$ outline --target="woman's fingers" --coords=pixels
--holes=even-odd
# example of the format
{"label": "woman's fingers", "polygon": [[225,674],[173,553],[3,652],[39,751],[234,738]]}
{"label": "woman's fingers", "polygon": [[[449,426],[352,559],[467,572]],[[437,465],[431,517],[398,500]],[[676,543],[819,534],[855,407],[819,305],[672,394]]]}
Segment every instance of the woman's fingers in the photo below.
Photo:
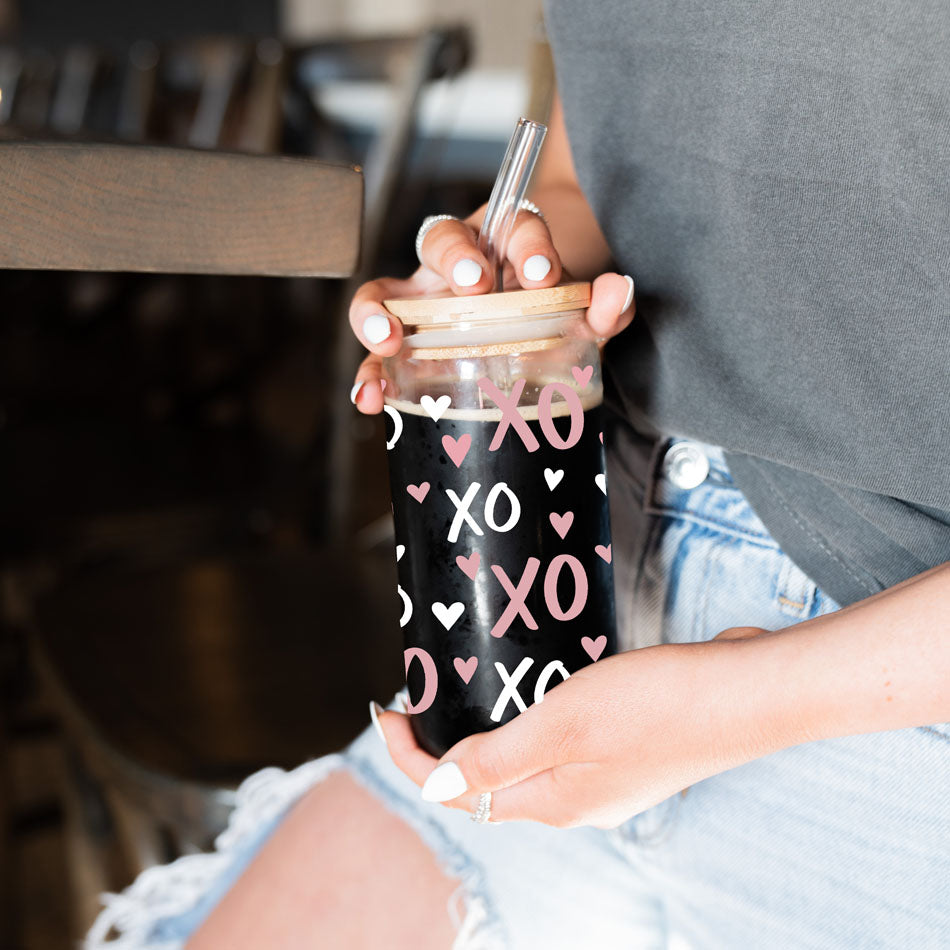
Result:
{"label": "woman's fingers", "polygon": [[[547,711],[538,703],[500,728],[484,733],[476,733],[460,740],[438,760],[420,748],[411,729],[408,716],[391,711],[378,714],[378,721],[383,729],[389,751],[396,765],[419,785],[426,785],[433,794],[423,795],[429,801],[449,801],[467,792],[501,788],[518,783],[558,763],[559,744],[546,735]],[[454,780],[447,782],[433,777],[433,772],[440,770]],[[552,689],[543,706],[550,707],[557,705]],[[452,762],[448,770],[442,767]]]}
{"label": "woman's fingers", "polygon": [[465,295],[483,293],[493,290],[493,278],[486,260],[477,247],[477,239],[474,230],[462,221],[446,220],[437,223],[428,231],[422,243],[420,255],[424,267],[440,275],[456,295]]}
{"label": "woman's fingers", "polygon": [[[570,827],[590,823],[598,817],[598,802],[591,800],[590,790],[598,788],[598,762],[559,762],[549,751],[540,756],[553,764],[539,767],[525,764],[530,755],[516,756],[514,750],[526,753],[538,747],[539,730],[543,724],[523,730],[511,728],[523,715],[505,726],[511,737],[500,750],[492,740],[499,732],[475,735],[462,740],[447,753],[444,762],[453,762],[451,775],[444,775],[439,783],[450,797],[442,802],[445,806],[471,813],[477,808],[481,789],[493,788],[491,822],[530,820],[558,827]],[[389,752],[396,766],[418,786],[425,786],[440,761],[419,747],[407,716],[390,709],[376,713]],[[612,825],[605,810],[606,826]]]}
{"label": "woman's fingers", "polygon": [[598,337],[608,339],[620,332],[632,321],[634,314],[634,285],[632,277],[607,272],[596,278],[592,284],[591,299],[587,319],[589,324]]}
{"label": "woman's fingers", "polygon": [[362,413],[373,414],[380,412],[383,406],[382,358],[396,354],[402,346],[403,332],[401,322],[386,311],[383,301],[390,298],[417,296],[445,289],[440,277],[421,268],[408,279],[380,278],[363,284],[355,294],[349,308],[349,319],[353,332],[371,354],[361,365],[356,375],[350,394],[351,401]]}
{"label": "woman's fingers", "polygon": [[[494,289],[494,276],[477,246],[477,237],[472,227],[460,221],[443,221],[433,226],[424,239],[421,250],[423,265],[440,275],[457,295],[489,292]],[[534,288],[554,286],[562,277],[561,262],[546,225],[538,215],[523,211],[518,214],[509,240],[506,257],[511,264],[521,287]]]}
{"label": "woman's fingers", "polygon": [[394,762],[412,781],[421,786],[438,760],[420,748],[412,732],[408,716],[392,710],[388,710],[378,714],[378,720],[385,737],[388,750]]}
{"label": "woman's fingers", "polygon": [[[527,820],[563,828],[595,823],[598,819],[596,804],[590,801],[590,789],[597,787],[597,775],[600,767],[595,763],[567,763],[541,771],[518,783],[493,792],[489,823]],[[471,792],[443,804],[473,814],[479,803],[480,794]]]}
{"label": "woman's fingers", "polygon": [[408,279],[380,278],[363,284],[354,295],[349,308],[349,318],[352,330],[364,346],[373,353],[383,357],[393,355],[400,349],[402,341],[402,327],[398,320],[387,313],[382,301],[389,298],[418,296],[439,289],[441,282],[420,269]]}
{"label": "woman's fingers", "polygon": [[[351,390],[351,400],[362,413],[373,414],[382,411],[384,384],[381,378],[381,358],[395,355],[402,347],[403,331],[400,322],[386,311],[382,301],[389,298],[418,296],[448,289],[459,295],[484,293],[492,290],[494,277],[477,246],[477,236],[472,227],[459,220],[439,221],[426,235],[421,248],[423,266],[408,279],[381,278],[361,285],[350,304],[349,317],[353,332],[372,355],[360,367]],[[537,288],[555,286],[565,275],[546,224],[537,214],[520,212],[509,242],[505,264],[505,287]],[[587,322],[598,337],[606,339],[621,331],[633,318],[633,280],[616,274],[603,274],[594,281]]]}
{"label": "woman's fingers", "polygon": [[522,211],[517,216],[507,250],[507,258],[512,264],[519,283],[523,288],[538,288],[555,286],[562,278],[562,268],[559,256],[554,247],[548,228],[540,216],[531,212]]}
{"label": "woman's fingers", "polygon": [[570,754],[567,741],[575,732],[550,726],[565,715],[565,705],[554,696],[556,689],[548,694],[543,704],[536,703],[500,728],[467,736],[451,747],[426,777],[421,794],[426,801],[449,802],[458,807],[460,803],[455,800],[462,796],[466,807],[470,804],[472,793],[504,789],[559,764],[562,756]]}
{"label": "woman's fingers", "polygon": [[350,393],[350,401],[362,412],[368,414],[380,413],[383,407],[383,395],[385,388],[385,382],[382,378],[382,358],[374,353],[364,359],[356,373],[355,380]]}
{"label": "woman's fingers", "polygon": [[402,334],[399,321],[387,314],[382,304],[383,299],[398,296],[407,296],[407,286],[411,281],[406,281],[381,278],[362,285],[357,291],[350,305],[349,317],[352,330],[363,345],[372,352],[380,356],[394,355],[401,348]]}

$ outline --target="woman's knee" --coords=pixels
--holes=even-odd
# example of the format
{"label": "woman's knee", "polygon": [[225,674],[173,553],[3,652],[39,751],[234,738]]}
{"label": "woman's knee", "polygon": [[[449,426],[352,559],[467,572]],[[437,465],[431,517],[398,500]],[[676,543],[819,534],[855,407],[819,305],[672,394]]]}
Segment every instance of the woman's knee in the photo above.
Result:
{"label": "woman's knee", "polygon": [[417,833],[345,770],[337,770],[305,794],[187,945],[187,950],[208,950],[225,945],[234,948],[268,947],[385,946],[417,949],[450,947],[456,931],[448,908],[460,882],[443,873],[434,854]]}

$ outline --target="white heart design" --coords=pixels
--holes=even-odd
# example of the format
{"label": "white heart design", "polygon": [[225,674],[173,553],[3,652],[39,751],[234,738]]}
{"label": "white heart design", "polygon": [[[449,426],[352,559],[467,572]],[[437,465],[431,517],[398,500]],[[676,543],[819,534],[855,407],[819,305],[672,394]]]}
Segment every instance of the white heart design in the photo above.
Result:
{"label": "white heart design", "polygon": [[421,406],[432,419],[437,422],[442,416],[451,403],[451,397],[448,395],[444,395],[435,400],[430,396],[426,394],[421,397],[420,402]]}
{"label": "white heart design", "polygon": [[606,476],[603,472],[595,476],[595,482],[602,492],[606,495],[607,491],[606,482]]}
{"label": "white heart design", "polygon": [[465,608],[463,602],[454,602],[452,605],[448,606],[440,602],[434,602],[431,607],[433,613],[446,630],[450,630],[464,612]]}
{"label": "white heart design", "polygon": [[406,547],[402,544],[398,544],[396,547],[396,559],[398,563],[402,558],[405,553]]}
{"label": "white heart design", "polygon": [[563,468],[556,471],[549,468],[544,469],[544,476],[550,491],[555,489],[565,474]]}

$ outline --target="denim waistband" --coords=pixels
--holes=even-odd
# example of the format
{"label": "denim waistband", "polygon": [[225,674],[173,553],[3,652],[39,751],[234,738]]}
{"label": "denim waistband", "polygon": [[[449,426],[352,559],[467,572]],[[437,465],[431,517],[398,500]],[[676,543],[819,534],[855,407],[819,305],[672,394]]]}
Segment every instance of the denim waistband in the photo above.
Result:
{"label": "denim waistband", "polygon": [[[644,509],[650,513],[688,519],[770,547],[779,547],[732,478],[721,447],[691,439],[675,437],[658,440],[650,466],[651,476],[644,500]],[[709,470],[698,484],[685,487],[669,466],[670,452],[677,446],[687,447],[691,452],[701,454]]]}

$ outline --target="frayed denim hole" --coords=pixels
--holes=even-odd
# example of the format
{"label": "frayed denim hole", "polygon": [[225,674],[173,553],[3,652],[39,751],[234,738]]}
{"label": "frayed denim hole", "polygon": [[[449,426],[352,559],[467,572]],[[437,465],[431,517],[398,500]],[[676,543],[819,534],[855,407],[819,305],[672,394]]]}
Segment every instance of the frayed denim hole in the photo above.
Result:
{"label": "frayed denim hole", "polygon": [[506,950],[507,944],[494,911],[490,910],[488,902],[484,895],[478,893],[470,894],[468,886],[463,882],[450,896],[448,903],[448,911],[456,931],[451,950]]}
{"label": "frayed denim hole", "polygon": [[[437,821],[418,808],[416,802],[410,802],[378,774],[372,763],[356,755],[346,755],[346,765],[352,775],[379,798],[381,804],[407,824],[430,850],[444,875],[461,881],[449,899],[449,914],[462,925],[452,945],[452,950],[506,950],[507,945],[503,923],[496,910],[486,897],[486,875],[483,866],[474,860],[443,828]],[[457,895],[464,896],[467,905],[464,918],[457,916]]]}

